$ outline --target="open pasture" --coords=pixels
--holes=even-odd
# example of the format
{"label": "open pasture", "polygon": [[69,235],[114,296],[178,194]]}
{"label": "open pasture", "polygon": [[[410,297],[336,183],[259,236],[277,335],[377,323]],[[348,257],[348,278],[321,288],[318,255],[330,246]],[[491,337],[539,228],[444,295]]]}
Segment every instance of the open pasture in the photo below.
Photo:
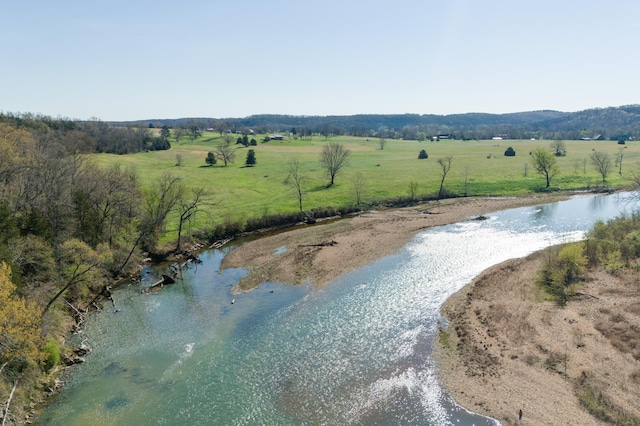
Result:
{"label": "open pasture", "polygon": [[[539,146],[551,150],[549,140],[418,141],[388,140],[382,150],[378,138],[335,137],[327,139],[316,135],[310,141],[292,140],[262,142],[264,136],[254,136],[259,145],[248,148],[235,144],[235,162],[224,167],[220,161],[211,167],[204,162],[208,152],[213,151],[222,140],[217,133],[206,132],[195,141],[185,138],[178,143],[173,141],[171,150],[140,153],[123,156],[104,154],[95,156],[101,165],[117,164],[135,167],[144,188],[148,187],[164,173],[180,176],[189,187],[206,187],[217,204],[208,216],[201,213],[194,226],[229,219],[237,219],[297,210],[297,198],[292,188],[285,183],[288,173],[288,160],[298,157],[304,177],[303,209],[354,204],[355,200],[353,178],[359,172],[364,182],[362,196],[364,204],[382,199],[409,195],[410,182],[417,183],[417,195],[433,194],[439,187],[443,172],[436,160],[450,156],[454,158],[444,187],[458,195],[484,195],[499,196],[516,195],[544,189],[544,177],[536,173],[528,153]],[[640,167],[640,148],[633,141],[620,146],[616,141],[565,141],[567,154],[556,158],[560,173],[550,182],[553,190],[584,189],[603,184],[589,157],[594,150],[608,153],[611,158],[611,170],[606,181],[607,186],[618,188],[630,185],[633,173]],[[338,175],[333,186],[327,187],[328,180],[319,160],[321,149],[327,142],[341,143],[351,151],[350,162]],[[255,149],[257,165],[252,168],[243,166],[249,148]],[[514,148],[516,156],[507,158],[504,153],[509,146]],[[622,176],[615,161],[622,152]],[[417,159],[422,148],[429,154],[429,159]],[[181,166],[177,165],[177,156],[181,156]]]}

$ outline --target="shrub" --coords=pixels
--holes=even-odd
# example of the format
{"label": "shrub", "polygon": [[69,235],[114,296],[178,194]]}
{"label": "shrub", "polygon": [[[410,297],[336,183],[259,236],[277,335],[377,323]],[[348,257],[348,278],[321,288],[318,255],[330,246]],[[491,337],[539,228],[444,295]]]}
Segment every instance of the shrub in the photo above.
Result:
{"label": "shrub", "polygon": [[424,149],[422,150],[421,150],[418,156],[418,159],[427,159],[428,157],[428,155]]}
{"label": "shrub", "polygon": [[585,244],[581,242],[566,245],[559,249],[549,249],[547,260],[538,275],[537,281],[554,301],[555,300],[560,306],[565,306],[569,299],[575,292],[575,288],[587,266],[587,258],[585,255]]}
{"label": "shrub", "polygon": [[505,152],[504,155],[507,156],[515,156],[516,154],[515,150],[511,147],[508,147]]}
{"label": "shrub", "polygon": [[209,151],[205,160],[206,163],[211,166],[215,165],[217,161],[214,153],[210,151],[210,153]]}
{"label": "shrub", "polygon": [[596,223],[593,228],[587,235],[586,250],[589,261],[591,265],[602,265],[611,273],[626,267],[633,267],[637,265],[640,254],[640,216],[633,214],[627,217],[622,216],[607,222],[608,223],[600,222]]}
{"label": "shrub", "polygon": [[45,367],[47,371],[51,370],[55,366],[60,363],[61,356],[60,353],[60,349],[57,342],[50,340],[44,344],[41,351],[45,354]]}

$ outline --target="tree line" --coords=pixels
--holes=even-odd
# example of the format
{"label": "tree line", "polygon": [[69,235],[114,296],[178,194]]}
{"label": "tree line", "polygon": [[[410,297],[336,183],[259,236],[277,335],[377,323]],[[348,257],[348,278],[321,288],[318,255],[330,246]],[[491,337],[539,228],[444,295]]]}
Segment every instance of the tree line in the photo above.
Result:
{"label": "tree line", "polygon": [[85,153],[101,153],[124,154],[154,150],[165,150],[170,148],[169,135],[162,132],[157,136],[147,128],[139,128],[116,126],[99,120],[81,121],[59,118],[55,119],[50,117],[32,114],[22,114],[0,113],[0,124],[5,124],[18,129],[23,129],[33,134],[35,139],[46,138],[68,152],[80,154]]}

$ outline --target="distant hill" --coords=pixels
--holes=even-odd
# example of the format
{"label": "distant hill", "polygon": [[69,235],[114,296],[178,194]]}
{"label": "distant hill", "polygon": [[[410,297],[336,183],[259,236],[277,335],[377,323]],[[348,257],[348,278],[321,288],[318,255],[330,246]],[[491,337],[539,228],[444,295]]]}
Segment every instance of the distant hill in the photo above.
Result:
{"label": "distant hill", "polygon": [[603,137],[609,139],[623,138],[628,139],[640,139],[640,105],[629,105],[620,107],[598,108],[569,113],[551,110],[547,110],[502,114],[472,113],[444,115],[422,114],[365,114],[345,116],[306,116],[284,115],[254,115],[242,118],[200,118],[154,119],[125,122],[111,122],[115,125],[155,127],[169,126],[170,128],[196,126],[202,129],[215,128],[221,121],[227,130],[238,131],[251,129],[261,133],[276,132],[293,132],[304,131],[323,134],[351,134],[359,136],[378,136],[382,131],[389,137],[413,136],[420,131],[428,137],[440,135],[450,135],[459,139],[483,139],[499,136],[511,138],[553,138],[574,139]]}

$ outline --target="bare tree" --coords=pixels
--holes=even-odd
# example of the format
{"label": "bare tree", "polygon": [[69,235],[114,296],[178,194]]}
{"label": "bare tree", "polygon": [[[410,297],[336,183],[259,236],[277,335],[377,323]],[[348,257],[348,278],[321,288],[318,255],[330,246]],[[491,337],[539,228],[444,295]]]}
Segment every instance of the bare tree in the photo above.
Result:
{"label": "bare tree", "polygon": [[179,201],[183,199],[185,191],[185,187],[180,177],[165,173],[156,183],[154,187],[147,192],[145,211],[140,227],[140,233],[143,244],[146,249],[152,249],[160,236],[164,231],[167,216],[174,208]]}
{"label": "bare tree", "polygon": [[384,137],[380,137],[379,140],[379,145],[381,150],[384,150],[384,148],[387,142],[385,138]]}
{"label": "bare tree", "polygon": [[216,131],[218,131],[220,135],[220,137],[222,137],[224,132],[226,132],[227,128],[227,124],[225,121],[221,120],[220,120],[215,123],[215,127]]}
{"label": "bare tree", "polygon": [[223,142],[228,145],[232,145],[234,142],[234,138],[232,134],[227,132],[222,137]]}
{"label": "bare tree", "polygon": [[301,170],[301,164],[298,158],[294,157],[289,160],[287,166],[288,173],[287,177],[284,182],[287,185],[291,186],[295,190],[297,197],[300,213],[302,217],[303,211],[303,183],[307,178],[302,174]]}
{"label": "bare tree", "polygon": [[440,200],[443,191],[444,183],[446,176],[450,170],[453,157],[449,156],[444,158],[438,159],[437,163],[441,166],[442,174],[440,186],[437,199]]}
{"label": "bare tree", "polygon": [[117,276],[126,266],[140,243],[145,250],[152,250],[161,235],[164,231],[167,216],[173,211],[176,205],[183,200],[186,189],[180,177],[173,176],[169,173],[165,173],[145,195],[145,209],[139,224],[138,236],[132,245],[131,249],[119,268],[115,269],[114,276]]}
{"label": "bare tree", "polygon": [[185,129],[181,127],[176,127],[178,128],[174,129],[174,137],[177,143],[179,143],[181,138],[185,136],[186,135],[186,131]]}
{"label": "bare tree", "polygon": [[323,146],[320,157],[320,161],[326,173],[330,178],[330,182],[327,186],[333,186],[336,175],[349,164],[350,150],[340,144],[331,142]]}
{"label": "bare tree", "polygon": [[412,201],[416,200],[418,191],[418,182],[412,181],[410,181],[409,184],[409,196],[411,201]]}
{"label": "bare tree", "polygon": [[469,179],[470,171],[471,169],[469,165],[465,165],[464,172],[464,197],[469,196]]}
{"label": "bare tree", "polygon": [[181,247],[181,240],[183,228],[186,223],[195,218],[195,215],[199,212],[201,207],[208,205],[213,205],[214,203],[206,201],[207,192],[205,188],[202,187],[198,188],[192,189],[192,194],[190,199],[181,198],[177,201],[179,217],[178,233],[176,251],[179,251]]}
{"label": "bare tree", "polygon": [[225,135],[223,139],[225,140],[217,146],[216,151],[217,157],[223,161],[225,168],[228,163],[233,163],[235,159],[235,149],[232,145],[228,140],[227,136],[230,136],[231,139],[234,139],[229,135]]}
{"label": "bare tree", "polygon": [[611,160],[609,154],[607,153],[597,151],[593,151],[590,156],[592,164],[593,164],[596,170],[602,177],[602,182],[604,183],[611,169]]}
{"label": "bare tree", "polygon": [[550,182],[553,177],[559,173],[559,170],[556,164],[556,159],[553,154],[541,148],[536,148],[532,153],[532,159],[533,165],[537,172],[545,176],[546,182],[546,188],[550,188]]}
{"label": "bare tree", "polygon": [[141,195],[135,172],[132,168],[126,169],[116,164],[104,170],[88,162],[80,171],[74,183],[73,204],[77,225],[74,234],[82,240],[95,247],[102,242],[108,242],[110,248],[114,248],[114,239],[132,224],[138,213]]}
{"label": "bare tree", "polygon": [[618,153],[616,156],[616,164],[619,168],[619,175],[622,176],[622,162],[624,154],[624,150],[623,149],[619,149]]}
{"label": "bare tree", "polygon": [[355,202],[356,207],[360,206],[362,201],[362,197],[365,187],[365,180],[363,175],[360,171],[354,174],[352,179],[352,183]]}
{"label": "bare tree", "polygon": [[551,143],[551,147],[554,151],[556,156],[562,156],[566,155],[566,145],[564,141],[558,138],[559,139],[554,139]]}
{"label": "bare tree", "polygon": [[176,166],[180,167],[181,166],[182,166],[183,161],[183,157],[182,154],[178,153],[176,155]]}

